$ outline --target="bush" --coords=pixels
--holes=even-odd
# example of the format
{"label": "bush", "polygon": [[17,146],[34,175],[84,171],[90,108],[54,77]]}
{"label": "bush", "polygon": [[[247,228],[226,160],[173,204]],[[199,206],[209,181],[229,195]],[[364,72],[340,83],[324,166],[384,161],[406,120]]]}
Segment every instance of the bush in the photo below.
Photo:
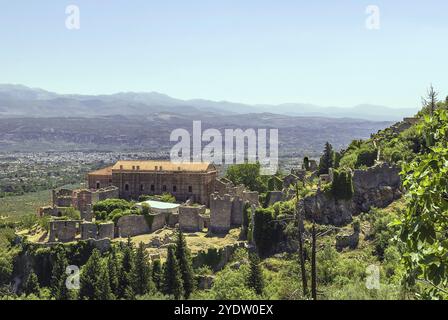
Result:
{"label": "bush", "polygon": [[333,170],[333,179],[331,187],[332,193],[335,198],[341,200],[350,200],[352,197],[354,192],[352,182],[352,176],[350,172],[345,170]]}
{"label": "bush", "polygon": [[100,201],[95,204],[94,203],[93,209],[94,213],[101,212],[105,212],[108,214],[112,213],[114,210],[119,209],[122,211],[133,208],[132,207],[132,203],[122,199],[105,199],[107,200]]}
{"label": "bush", "polygon": [[253,231],[253,239],[257,247],[258,252],[261,257],[265,256],[271,253],[276,244],[278,243],[281,238],[282,232],[282,228],[278,223],[274,221],[275,217],[275,211],[271,208],[257,208],[255,212]]}
{"label": "bush", "polygon": [[356,167],[359,168],[365,166],[370,167],[374,165],[378,154],[378,150],[371,148],[366,147],[361,149],[358,152],[356,163]]}

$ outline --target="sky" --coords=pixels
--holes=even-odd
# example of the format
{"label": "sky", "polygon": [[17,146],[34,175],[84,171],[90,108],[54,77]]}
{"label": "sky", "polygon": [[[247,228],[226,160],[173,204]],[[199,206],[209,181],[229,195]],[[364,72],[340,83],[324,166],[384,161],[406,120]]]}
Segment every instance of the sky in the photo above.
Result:
{"label": "sky", "polygon": [[[22,84],[62,93],[101,94],[129,91],[155,91],[182,99],[200,98],[214,100],[223,100],[253,104],[310,103],[325,106],[349,107],[364,103],[400,107],[417,107],[431,82],[443,96],[448,95],[448,18],[448,0],[409,1],[397,0],[318,0],[314,1],[290,0],[132,0],[12,1],[0,0],[0,83]],[[80,29],[72,30],[66,28],[66,8],[69,4],[79,7]],[[372,14],[365,11],[368,5],[375,5],[379,10],[379,19],[371,20]],[[379,30],[366,28],[366,20],[378,22]]]}

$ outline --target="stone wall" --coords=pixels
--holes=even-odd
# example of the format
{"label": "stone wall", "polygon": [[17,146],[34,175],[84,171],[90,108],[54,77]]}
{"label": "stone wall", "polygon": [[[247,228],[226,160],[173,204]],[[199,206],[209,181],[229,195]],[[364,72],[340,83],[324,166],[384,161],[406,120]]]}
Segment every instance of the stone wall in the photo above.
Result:
{"label": "stone wall", "polygon": [[123,238],[130,237],[143,234],[147,234],[151,232],[151,230],[148,225],[144,216],[140,215],[131,215],[125,216],[120,218],[117,223],[118,231],[118,236]]}
{"label": "stone wall", "polygon": [[276,202],[280,202],[283,201],[284,196],[282,191],[270,191],[268,194],[268,206],[270,206],[276,203]]}
{"label": "stone wall", "polygon": [[157,214],[151,214],[153,218],[151,228],[151,232],[154,232],[165,227],[166,223],[166,214],[164,213],[161,213]]}
{"label": "stone wall", "polygon": [[401,180],[399,174],[401,170],[399,166],[391,166],[385,162],[364,170],[354,170],[353,175],[353,179],[354,195],[353,199],[359,212],[367,212],[372,207],[383,208],[402,196],[401,187]]}
{"label": "stone wall", "polygon": [[77,235],[80,231],[80,227],[81,221],[77,220],[57,220],[53,221],[50,221],[49,242],[69,242],[74,241]]}
{"label": "stone wall", "polygon": [[206,206],[179,206],[179,226],[182,231],[187,232],[197,232],[203,230],[203,223],[199,215],[206,212]]}
{"label": "stone wall", "polygon": [[243,200],[248,202],[252,205],[259,206],[259,196],[258,192],[254,191],[244,191],[242,197]]}
{"label": "stone wall", "polygon": [[62,189],[58,190],[52,190],[52,203],[53,207],[71,207],[72,205],[72,190],[66,189]]}
{"label": "stone wall", "polygon": [[390,166],[386,163],[382,163],[370,168],[363,170],[354,170],[353,177],[354,197],[350,200],[338,200],[333,197],[331,192],[318,191],[313,195],[306,197],[299,202],[298,206],[308,219],[315,219],[316,222],[324,224],[330,224],[339,226],[344,225],[352,221],[352,216],[364,212],[368,212],[373,207],[383,208],[387,206],[395,200],[401,197],[401,182],[399,174],[400,168],[396,166]]}
{"label": "stone wall", "polygon": [[229,195],[225,195],[222,197],[217,194],[212,194],[210,197],[210,225],[209,232],[217,234],[226,233],[230,230],[232,218],[233,197]]}
{"label": "stone wall", "polygon": [[98,232],[97,239],[103,239],[107,238],[112,239],[114,238],[114,231],[115,227],[113,222],[110,222],[106,223],[102,223],[98,225]]}

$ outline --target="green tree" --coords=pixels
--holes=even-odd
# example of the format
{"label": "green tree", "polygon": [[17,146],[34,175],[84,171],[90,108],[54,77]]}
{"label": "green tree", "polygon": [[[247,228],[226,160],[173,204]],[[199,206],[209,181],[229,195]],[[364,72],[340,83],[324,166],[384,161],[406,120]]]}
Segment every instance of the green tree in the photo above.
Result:
{"label": "green tree", "polygon": [[321,156],[319,164],[319,174],[327,174],[329,173],[329,169],[333,167],[333,150],[332,145],[328,142],[326,142],[323,155]]}
{"label": "green tree", "polygon": [[180,299],[184,294],[183,289],[183,285],[182,276],[175,253],[175,248],[172,244],[168,247],[167,260],[164,267],[163,278],[163,293],[169,295],[174,296],[175,299]]}
{"label": "green tree", "polygon": [[333,194],[336,199],[344,200],[348,200],[352,198],[354,192],[353,187],[352,180],[352,176],[350,172],[345,170],[337,170],[333,170],[332,191]]}
{"label": "green tree", "polygon": [[122,298],[129,297],[133,296],[133,290],[132,271],[134,268],[134,247],[129,237],[125,245],[124,245],[122,250],[123,254],[121,261],[120,271],[119,276],[119,285],[118,296]]}
{"label": "green tree", "polygon": [[426,137],[428,152],[417,157],[410,164],[404,164],[403,173],[403,186],[408,192],[408,198],[409,202],[406,213],[402,216],[401,221],[396,223],[400,225],[400,239],[405,252],[403,256],[409,281],[421,280],[430,287],[425,293],[426,297],[437,299],[448,299],[448,243],[446,235],[448,228],[448,139],[448,113],[444,110],[436,110],[432,116],[426,115],[424,123],[419,126],[419,133]]}
{"label": "green tree", "polygon": [[310,164],[309,159],[308,157],[304,157],[303,162],[303,167],[302,165],[303,169],[305,169],[307,171],[311,170],[310,169]]}
{"label": "green tree", "polygon": [[142,242],[139,243],[135,257],[135,261],[132,272],[133,278],[133,286],[135,294],[139,295],[143,295],[152,291],[154,286],[152,282],[150,265],[148,260],[149,258],[147,253]]}
{"label": "green tree", "polygon": [[261,295],[263,293],[264,283],[263,277],[262,270],[260,266],[260,260],[257,254],[252,252],[249,256],[250,264],[250,269],[247,281],[247,285],[254,290],[257,295]]}
{"label": "green tree", "polygon": [[31,271],[28,276],[24,286],[24,293],[28,295],[33,294],[37,296],[39,296],[40,292],[40,287],[39,282],[37,276],[34,272],[35,271]]}
{"label": "green tree", "polygon": [[259,163],[254,164],[246,163],[244,164],[239,164],[233,165],[228,168],[226,172],[226,178],[233,182],[236,186],[242,184],[248,188],[253,191],[264,192],[266,188],[261,178],[260,173],[260,169],[261,167]]}
{"label": "green tree", "polygon": [[110,287],[112,292],[116,295],[118,291],[119,285],[119,270],[120,270],[115,250],[113,250],[111,255],[108,257],[107,261],[107,265],[109,276]]}
{"label": "green tree", "polygon": [[187,300],[194,289],[194,277],[191,259],[189,250],[184,236],[180,228],[177,233],[176,250],[176,258],[179,264],[179,266],[182,277],[184,291],[184,295]]}
{"label": "green tree", "polygon": [[51,280],[50,281],[50,287],[52,296],[57,300],[65,300],[69,299],[69,294],[68,290],[66,286],[66,269],[69,264],[67,260],[65,250],[62,248],[57,248],[52,270]]}
{"label": "green tree", "polygon": [[152,279],[155,285],[156,289],[160,291],[161,290],[162,272],[162,265],[160,261],[161,260],[156,260],[153,262],[152,271]]}
{"label": "green tree", "polygon": [[100,252],[96,249],[92,250],[92,254],[82,269],[80,277],[80,290],[79,294],[81,299],[92,300],[107,300],[112,298],[112,295],[110,287],[110,281],[108,273],[108,269],[102,264]]}

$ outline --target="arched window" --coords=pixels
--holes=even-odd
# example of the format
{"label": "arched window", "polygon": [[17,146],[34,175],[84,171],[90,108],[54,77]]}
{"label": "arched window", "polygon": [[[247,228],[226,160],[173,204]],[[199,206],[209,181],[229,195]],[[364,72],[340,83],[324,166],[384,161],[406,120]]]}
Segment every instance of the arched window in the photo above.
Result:
{"label": "arched window", "polygon": [[129,191],[129,184],[125,184],[125,191]]}
{"label": "arched window", "polygon": [[97,182],[96,185],[96,189],[100,189],[100,182]]}
{"label": "arched window", "polygon": [[144,191],[144,186],[142,183],[140,186],[140,191]]}
{"label": "arched window", "polygon": [[177,192],[177,186],[173,186],[173,192]]}
{"label": "arched window", "polygon": [[188,188],[188,192],[191,193],[193,192],[193,190],[192,186],[189,186]]}

